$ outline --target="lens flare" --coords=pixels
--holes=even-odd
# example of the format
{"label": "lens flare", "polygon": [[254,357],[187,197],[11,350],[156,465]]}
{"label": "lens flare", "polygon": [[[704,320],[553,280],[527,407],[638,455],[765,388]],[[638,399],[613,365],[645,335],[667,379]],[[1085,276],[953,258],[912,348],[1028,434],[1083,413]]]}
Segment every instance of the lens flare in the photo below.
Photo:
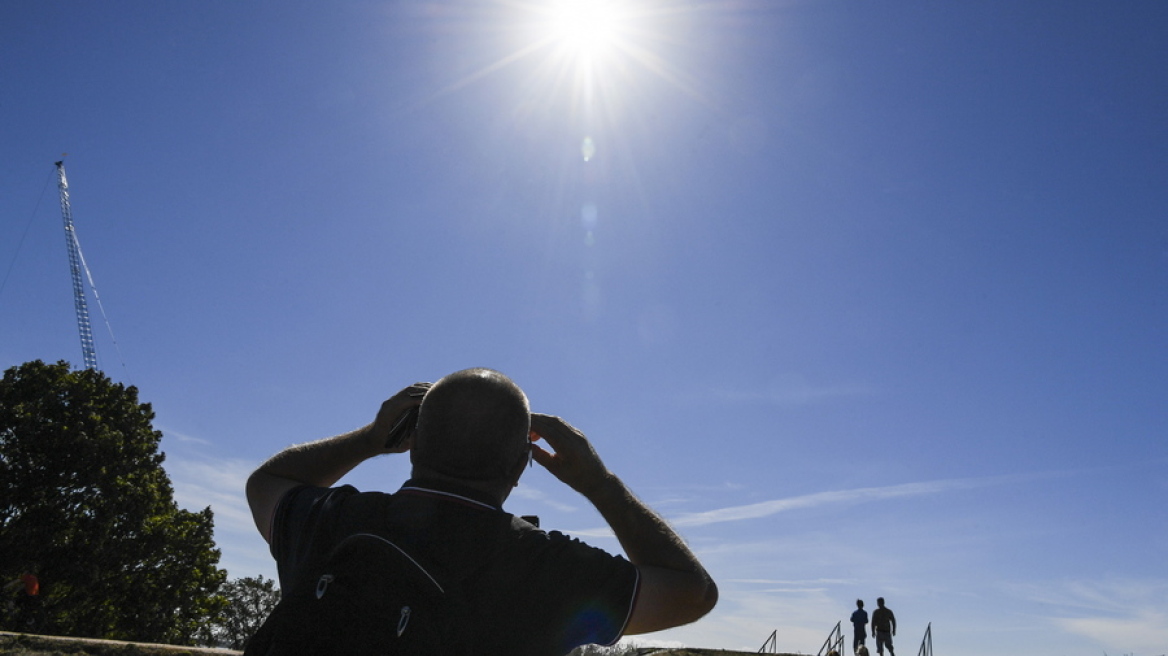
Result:
{"label": "lens flare", "polygon": [[585,162],[589,162],[593,157],[595,155],[596,149],[595,143],[591,137],[585,137],[581,146],[581,153]]}
{"label": "lens flare", "polygon": [[598,215],[598,207],[593,203],[585,203],[581,209],[581,224],[584,230],[588,232],[594,231],[597,225]]}

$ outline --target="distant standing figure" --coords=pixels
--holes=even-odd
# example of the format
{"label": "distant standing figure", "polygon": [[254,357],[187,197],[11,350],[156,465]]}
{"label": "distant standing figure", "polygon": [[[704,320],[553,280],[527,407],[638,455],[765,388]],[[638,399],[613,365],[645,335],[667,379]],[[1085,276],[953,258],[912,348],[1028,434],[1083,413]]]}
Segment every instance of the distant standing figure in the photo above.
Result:
{"label": "distant standing figure", "polygon": [[869,618],[867,612],[863,609],[864,605],[863,601],[858,599],[856,602],[857,609],[851,614],[851,619],[854,629],[854,633],[853,650],[854,654],[858,654],[860,647],[864,646],[867,635],[866,632],[866,626]]}
{"label": "distant standing figure", "polygon": [[894,656],[892,637],[896,632],[896,620],[894,614],[890,609],[885,607],[885,599],[881,597],[877,599],[878,608],[872,614],[872,625],[878,654],[883,654],[883,647],[887,645],[889,656]]}

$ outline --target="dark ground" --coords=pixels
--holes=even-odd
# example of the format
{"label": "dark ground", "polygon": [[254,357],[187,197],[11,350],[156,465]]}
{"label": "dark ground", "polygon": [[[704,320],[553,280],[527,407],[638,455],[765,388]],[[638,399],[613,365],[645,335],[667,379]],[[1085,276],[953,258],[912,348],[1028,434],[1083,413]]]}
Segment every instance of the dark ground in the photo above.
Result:
{"label": "dark ground", "polygon": [[[0,632],[0,656],[238,656],[240,652],[230,650],[187,647],[76,638],[71,638]],[[709,649],[684,648],[680,649],[645,649],[640,652],[645,655],[662,656],[740,656],[752,653]],[[788,654],[783,656],[797,656]]]}
{"label": "dark ground", "polygon": [[211,649],[89,639],[46,636],[4,632],[0,632],[0,656],[237,656],[239,652],[227,650]]}

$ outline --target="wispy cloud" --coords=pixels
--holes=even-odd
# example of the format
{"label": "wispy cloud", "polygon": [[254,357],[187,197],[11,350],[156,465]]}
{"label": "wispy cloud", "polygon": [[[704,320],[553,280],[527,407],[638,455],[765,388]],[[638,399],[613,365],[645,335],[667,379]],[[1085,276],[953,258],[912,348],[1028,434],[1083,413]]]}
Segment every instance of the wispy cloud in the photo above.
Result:
{"label": "wispy cloud", "polygon": [[562,512],[575,512],[579,510],[580,506],[564,503],[556,500],[542,490],[521,483],[511,494],[515,497],[537,502]]}
{"label": "wispy cloud", "polygon": [[211,441],[180,432],[171,429],[157,424],[155,428],[163,433],[166,438],[173,439],[181,443],[192,444],[196,444],[202,446],[211,446]]}
{"label": "wispy cloud", "polygon": [[602,538],[610,538],[615,539],[615,535],[611,529],[607,527],[597,527],[595,528],[576,530],[569,530],[566,532],[575,537]]}
{"label": "wispy cloud", "polygon": [[1168,647],[1168,614],[1163,612],[1145,611],[1136,616],[1121,618],[1097,618],[1056,619],[1055,623],[1066,631],[1091,639],[1102,645],[1110,645],[1117,649],[1126,650],[1131,653],[1154,653],[1158,650],[1162,655]]}
{"label": "wispy cloud", "polygon": [[1168,595],[1168,579],[1120,579],[1092,580],[1086,579],[1048,584],[1009,585],[1011,591],[1026,599],[1054,607],[1050,622],[1065,631],[1093,640],[1106,650],[1129,653],[1164,653],[1168,642],[1168,613],[1162,602]]}
{"label": "wispy cloud", "polygon": [[245,483],[252,470],[251,464],[238,460],[194,460],[187,458],[169,458],[165,465],[174,485],[176,502],[184,508],[199,509],[209,505],[213,507],[217,530],[226,530],[234,532],[249,532],[255,529],[244,493]]}
{"label": "wispy cloud", "polygon": [[197,438],[182,439],[173,432],[165,431],[166,439],[175,439],[172,445],[181,447],[166,450],[167,456],[164,465],[173,485],[175,502],[186,510],[198,510],[210,506],[214,515],[216,545],[222,553],[220,564],[233,577],[262,575],[275,578],[275,567],[264,542],[255,528],[244,492],[246,480],[254,467],[254,462],[231,458],[220,458],[204,453],[202,449],[190,449],[192,445],[203,446],[205,442]]}
{"label": "wispy cloud", "polygon": [[853,585],[857,583],[858,579],[842,579],[821,578],[817,579],[799,580],[775,579],[726,579],[727,582],[747,584],[768,585],[800,586],[805,587],[811,586],[817,589],[831,585]]}
{"label": "wispy cloud", "polygon": [[[899,498],[933,495],[958,490],[984,487],[1021,479],[1017,477],[988,477],[982,478],[954,479],[904,484],[892,486],[829,491],[701,512],[681,514],[667,518],[671,525],[678,527],[693,527],[721,523],[757,519],[793,510],[814,508],[819,506],[867,503]],[[615,536],[607,526],[569,531],[572,535],[580,537],[610,538]]]}
{"label": "wispy cloud", "polygon": [[840,605],[821,589],[780,591],[736,589],[722,596],[713,612],[699,623],[678,628],[658,635],[690,645],[717,645],[722,648],[753,652],[759,649],[772,631],[778,630],[784,650],[815,654],[832,624],[826,618],[836,617]]}
{"label": "wispy cloud", "polygon": [[903,484],[894,486],[874,487],[830,491],[766,501],[747,505],[735,506],[696,513],[689,513],[670,519],[673,525],[681,527],[700,526],[717,523],[756,519],[792,510],[812,508],[820,506],[865,503],[897,498],[932,495],[962,489],[967,489],[986,486],[1003,480],[999,478],[957,479]]}

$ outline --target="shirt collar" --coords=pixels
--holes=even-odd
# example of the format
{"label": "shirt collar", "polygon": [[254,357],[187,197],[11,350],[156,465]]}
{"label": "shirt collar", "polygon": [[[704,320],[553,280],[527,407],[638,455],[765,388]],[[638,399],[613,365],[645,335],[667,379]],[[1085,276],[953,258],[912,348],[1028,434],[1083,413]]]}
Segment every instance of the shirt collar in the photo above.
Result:
{"label": "shirt collar", "polygon": [[494,502],[490,495],[480,490],[448,481],[442,481],[431,478],[411,478],[404,483],[399,492],[422,494],[428,494],[450,498],[456,501],[468,502],[472,505],[485,507],[487,509],[502,511],[501,507]]}

